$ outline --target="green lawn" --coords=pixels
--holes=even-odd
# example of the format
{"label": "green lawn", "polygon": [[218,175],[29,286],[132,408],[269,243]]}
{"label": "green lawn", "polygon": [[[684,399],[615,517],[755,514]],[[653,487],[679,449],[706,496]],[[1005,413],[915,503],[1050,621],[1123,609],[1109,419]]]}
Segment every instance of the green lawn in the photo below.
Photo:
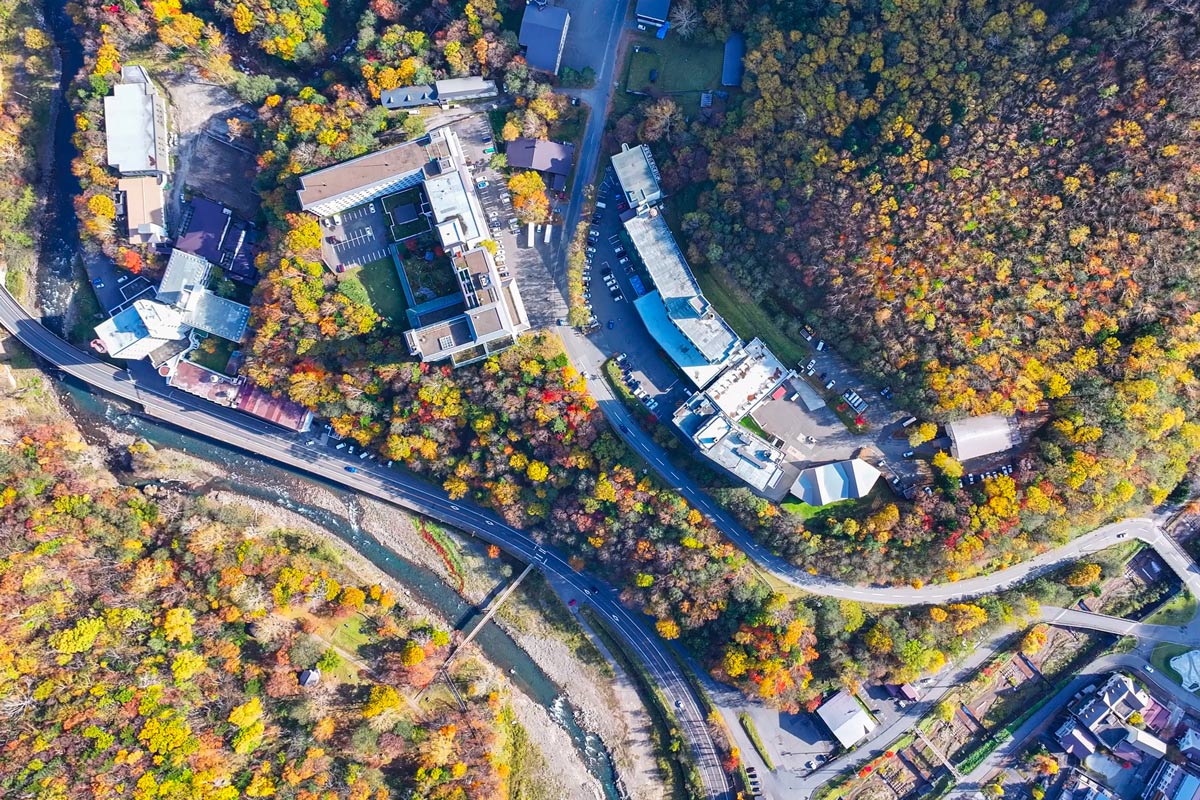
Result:
{"label": "green lawn", "polygon": [[752,432],[766,441],[771,442],[775,437],[766,431],[748,414],[739,421],[739,424]]}
{"label": "green lawn", "polygon": [[356,655],[360,647],[369,641],[369,636],[361,631],[364,618],[360,614],[356,614],[337,626],[330,632],[329,639],[332,644]]}
{"label": "green lawn", "polygon": [[1195,616],[1197,608],[1197,601],[1186,589],[1182,589],[1177,594],[1165,603],[1156,611],[1143,621],[1147,623],[1175,626],[1187,624]]}
{"label": "green lawn", "polygon": [[1169,661],[1176,656],[1188,652],[1193,648],[1181,645],[1164,643],[1155,648],[1149,660],[1152,665],[1168,679],[1178,684],[1182,681],[1180,675],[1169,666]]}
{"label": "green lawn", "polygon": [[359,268],[349,271],[343,281],[358,279],[361,284],[374,310],[382,317],[391,319],[395,325],[404,327],[406,305],[402,288],[391,256],[367,264]]}
{"label": "green lawn", "polygon": [[[234,343],[216,336],[209,336],[202,344],[200,348],[193,350],[187,357],[192,361],[206,368],[219,373],[225,373],[227,364],[232,353],[238,346]],[[206,345],[212,348],[212,352],[206,352]]]}
{"label": "green lawn", "polygon": [[706,298],[714,305],[716,309],[743,339],[761,338],[778,358],[786,365],[802,364],[810,358],[808,346],[792,340],[776,325],[772,318],[725,275],[709,268],[697,268],[693,265],[695,275]]}
{"label": "green lawn", "polygon": [[[688,42],[675,35],[670,35],[664,40],[658,40],[652,35],[634,35],[631,42],[645,49],[635,53],[631,47],[624,88],[640,91],[652,91],[657,93],[696,92],[721,89],[721,75],[724,53],[723,45]],[[658,69],[658,80],[652,84],[649,80],[650,69]],[[698,104],[698,96],[693,100]]]}
{"label": "green lawn", "polygon": [[816,507],[800,501],[786,501],[780,504],[785,511],[799,515],[803,520],[807,520],[817,515],[817,514],[839,506],[853,502],[849,500],[845,500],[837,503],[830,504],[825,506]]}

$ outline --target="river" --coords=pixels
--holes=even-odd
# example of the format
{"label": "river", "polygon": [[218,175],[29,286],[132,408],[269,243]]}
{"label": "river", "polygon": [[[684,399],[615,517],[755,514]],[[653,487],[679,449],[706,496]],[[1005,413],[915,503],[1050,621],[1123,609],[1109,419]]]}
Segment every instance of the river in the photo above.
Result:
{"label": "river", "polygon": [[[332,532],[448,621],[462,623],[478,613],[473,606],[431,572],[400,558],[351,521],[320,508],[305,505],[294,500],[291,489],[314,479],[250,457],[234,449],[190,435],[132,413],[130,408],[108,398],[96,396],[86,387],[69,380],[60,383],[63,396],[84,432],[106,425],[144,438],[156,446],[172,448],[221,465],[227,476],[212,487],[275,502]],[[45,324],[62,336],[72,293],[79,288],[73,266],[79,248],[78,225],[72,200],[80,191],[80,183],[69,167],[77,152],[72,141],[75,120],[68,104],[61,101],[83,63],[83,47],[65,10],[65,0],[45,0],[46,17],[61,57],[60,99],[55,106],[52,167],[46,183],[50,193],[46,223],[42,230],[37,292]],[[545,708],[555,721],[567,732],[591,773],[600,783],[608,800],[622,800],[610,756],[598,737],[582,729],[561,690],[515,642],[494,623],[488,623],[474,640],[488,660],[507,673],[514,686]],[[348,509],[355,508],[356,496],[337,486],[321,482],[323,488],[342,499]],[[553,767],[553,753],[544,754]]]}

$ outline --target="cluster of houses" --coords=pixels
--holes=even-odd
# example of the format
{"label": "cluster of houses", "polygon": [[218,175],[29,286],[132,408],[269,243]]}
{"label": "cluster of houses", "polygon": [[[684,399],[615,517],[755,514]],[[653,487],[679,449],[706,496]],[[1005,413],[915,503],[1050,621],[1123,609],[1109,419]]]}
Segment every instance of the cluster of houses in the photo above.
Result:
{"label": "cluster of houses", "polygon": [[210,335],[237,344],[245,337],[251,309],[212,290],[217,268],[231,281],[252,285],[258,279],[250,252],[251,226],[222,205],[202,197],[195,197],[183,208],[177,237],[171,245],[165,217],[165,187],[171,175],[167,105],[146,71],[140,66],[126,65],[112,95],[104,98],[107,163],[120,174],[117,197],[118,219],[124,219],[130,243],[157,246],[170,255],[160,283],[131,295],[96,327],[92,348],[111,357],[134,361],[147,360],[170,385],[230,407],[234,407],[295,430],[308,430],[312,414],[288,400],[272,397],[246,381],[201,366],[188,358]]}
{"label": "cluster of houses", "polygon": [[1200,800],[1200,773],[1191,766],[1200,756],[1200,733],[1185,722],[1182,709],[1162,704],[1124,673],[1111,673],[1103,683],[1087,687],[1077,695],[1067,707],[1064,718],[1054,731],[1053,738],[1077,766],[1067,781],[1064,797],[1110,800],[1121,798],[1144,800]]}
{"label": "cluster of houses", "polygon": [[[383,249],[394,265],[406,297],[409,328],[404,334],[411,354],[427,362],[449,360],[455,366],[472,363],[513,345],[517,335],[531,327],[515,280],[483,243],[494,238],[481,206],[458,136],[451,128],[441,128],[424,137],[369,154],[302,176],[298,197],[303,210],[317,217],[328,234],[322,250],[326,264],[336,271],[357,251],[345,248],[345,243],[370,234],[372,241],[391,238]],[[434,230],[443,253],[449,257],[456,292],[434,297],[419,296],[412,285],[401,256],[403,239],[388,233],[423,218],[428,224],[420,230]],[[406,201],[413,190],[419,190],[419,204]],[[423,260],[426,254],[414,253],[410,257]]]}

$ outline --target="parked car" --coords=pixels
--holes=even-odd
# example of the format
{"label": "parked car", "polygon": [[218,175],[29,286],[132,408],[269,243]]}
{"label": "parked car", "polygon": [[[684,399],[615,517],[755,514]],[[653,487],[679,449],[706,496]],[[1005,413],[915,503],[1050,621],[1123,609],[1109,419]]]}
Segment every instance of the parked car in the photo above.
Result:
{"label": "parked car", "polygon": [[831,379],[825,384],[825,388],[827,391],[833,389],[835,385],[835,381]]}
{"label": "parked car", "polygon": [[375,214],[376,212],[376,207],[374,203],[370,203],[368,207],[368,210],[370,214]]}
{"label": "parked car", "polygon": [[118,285],[122,284],[126,282],[130,279],[128,275],[120,275],[117,279],[117,283]]}
{"label": "parked car", "polygon": [[630,261],[627,257],[622,257],[618,259],[618,263],[621,265],[627,265],[631,262]]}
{"label": "parked car", "polygon": [[810,361],[805,365],[804,370],[810,374],[811,374],[811,371],[815,369],[816,359],[810,359]]}
{"label": "parked car", "polygon": [[905,459],[912,459],[915,454],[915,450],[908,450],[901,456]]}
{"label": "parked car", "polygon": [[102,278],[96,278],[92,280],[92,284],[96,289],[100,289],[104,288],[105,284]]}
{"label": "parked car", "polygon": [[826,349],[826,344],[824,340],[818,340],[817,345],[816,343],[815,349],[820,352]]}
{"label": "parked car", "polygon": [[607,327],[610,331],[611,330],[615,327],[615,324],[613,320],[609,320],[607,323]]}
{"label": "parked car", "polygon": [[586,252],[590,254],[595,254],[597,251],[595,247],[593,246],[589,246],[586,248]]}
{"label": "parked car", "polygon": [[481,188],[486,188],[489,186],[489,182],[485,179],[482,179],[477,182],[477,187],[483,189]]}

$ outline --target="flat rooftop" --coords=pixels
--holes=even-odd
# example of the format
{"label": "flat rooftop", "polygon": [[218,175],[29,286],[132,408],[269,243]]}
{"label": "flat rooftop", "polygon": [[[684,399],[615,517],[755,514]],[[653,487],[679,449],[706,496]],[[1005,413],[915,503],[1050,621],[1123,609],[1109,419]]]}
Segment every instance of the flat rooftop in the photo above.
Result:
{"label": "flat rooftop", "polygon": [[239,380],[208,369],[185,358],[179,361],[169,380],[170,385],[223,406],[232,407],[239,392]]}
{"label": "flat rooftop", "polygon": [[783,475],[782,465],[784,454],[750,431],[739,425],[725,415],[717,413],[710,416],[701,422],[693,438],[704,455],[760,493],[769,491],[778,485]]}
{"label": "flat rooftop", "polygon": [[149,337],[149,333],[144,321],[134,306],[130,305],[111,318],[105,320],[95,327],[95,333],[103,344],[107,353],[115,357],[128,348],[138,342]]}
{"label": "flat rooftop", "polygon": [[635,207],[643,203],[652,202],[662,197],[659,181],[659,171],[648,148],[644,144],[620,151],[612,156],[612,163],[623,192],[631,207]]}
{"label": "flat rooftop", "polygon": [[625,221],[625,228],[645,265],[670,319],[682,332],[704,358],[711,363],[722,361],[730,355],[740,341],[737,335],[705,298],[666,222],[656,209],[651,209],[648,213],[638,214]]}
{"label": "flat rooftop", "polygon": [[211,266],[207,259],[173,248],[155,297],[161,302],[183,309],[190,310],[194,305],[200,292],[204,290]]}
{"label": "flat rooftop", "polygon": [[439,233],[443,233],[444,223],[458,222],[460,242],[446,240],[448,234],[443,234],[443,245],[448,246],[459,243],[466,245],[480,240],[484,234],[481,222],[477,217],[470,199],[469,191],[460,172],[456,169],[444,174],[425,179],[424,187],[434,219],[438,224]]}
{"label": "flat rooftop", "polygon": [[634,301],[634,306],[650,334],[667,355],[696,387],[702,390],[726,368],[727,358],[712,364],[702,355],[693,342],[680,331],[668,316],[666,308],[657,290],[653,290]]}
{"label": "flat rooftop", "polygon": [[746,345],[739,356],[708,388],[707,394],[720,410],[735,420],[739,420],[761,402],[765,401],[791,374],[761,340],[755,339]]}

